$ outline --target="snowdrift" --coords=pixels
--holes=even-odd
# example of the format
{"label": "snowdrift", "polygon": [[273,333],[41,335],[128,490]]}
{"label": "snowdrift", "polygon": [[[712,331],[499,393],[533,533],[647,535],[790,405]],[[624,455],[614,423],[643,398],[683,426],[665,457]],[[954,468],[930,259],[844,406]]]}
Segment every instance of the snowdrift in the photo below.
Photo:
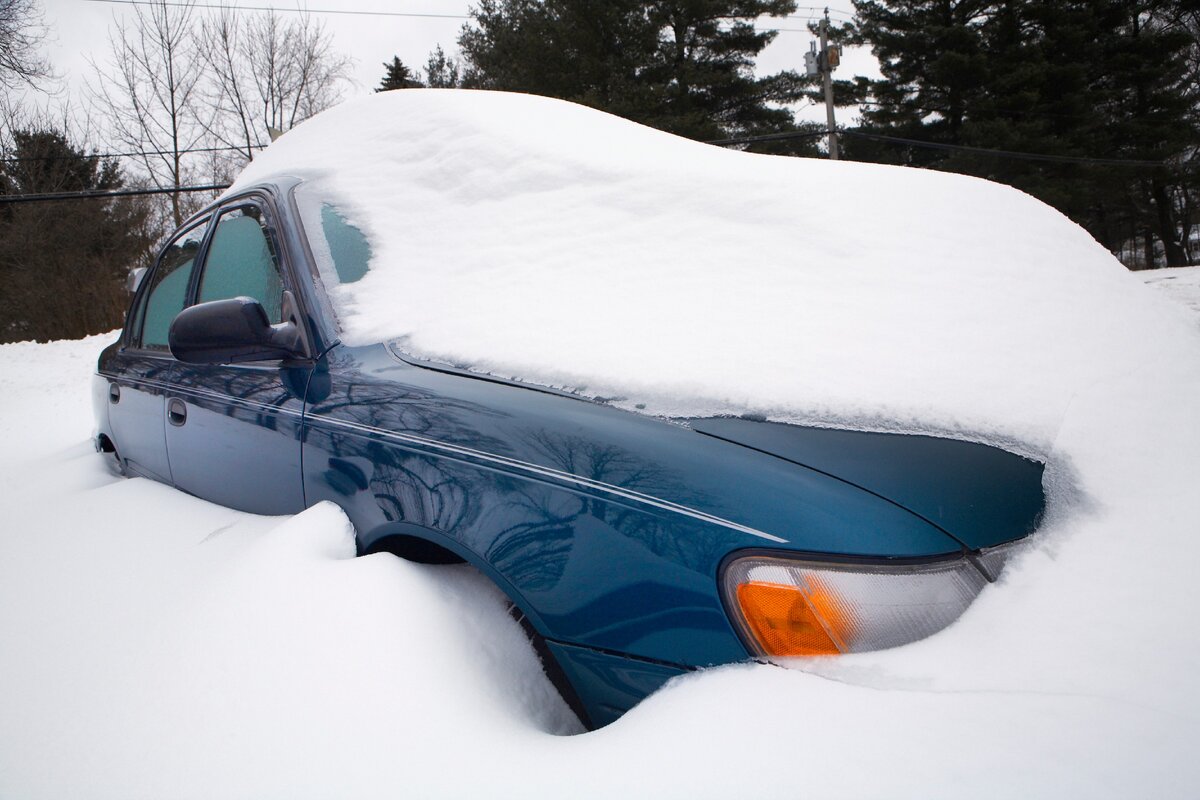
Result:
{"label": "snowdrift", "polygon": [[231,191],[271,176],[298,175],[365,232],[373,253],[364,279],[338,287],[335,298],[348,344],[399,339],[416,354],[508,377],[581,391],[661,416],[761,413],[773,419],[964,435],[1046,453],[1076,389],[1111,374],[1113,363],[1130,356],[1128,331],[1152,329],[1170,337],[1186,326],[1176,311],[1135,289],[1136,280],[1078,226],[1028,195],[987,181],[932,171],[747,154],[684,140],[579,105],[526,95],[452,90],[413,90],[378,94],[343,104],[296,127],[254,160]]}

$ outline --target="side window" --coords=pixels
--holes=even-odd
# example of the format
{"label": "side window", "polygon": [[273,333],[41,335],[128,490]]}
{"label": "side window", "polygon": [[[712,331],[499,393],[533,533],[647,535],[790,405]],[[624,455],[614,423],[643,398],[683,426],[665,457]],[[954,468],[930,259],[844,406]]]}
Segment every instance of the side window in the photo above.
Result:
{"label": "side window", "polygon": [[218,219],[206,256],[200,284],[197,303],[243,296],[251,297],[262,304],[270,321],[275,324],[281,321],[283,283],[277,251],[266,227],[261,208],[253,205],[243,205],[223,212]]}
{"label": "side window", "polygon": [[140,324],[142,329],[140,343],[143,348],[158,350],[168,350],[168,333],[170,325],[174,318],[184,307],[193,265],[203,240],[208,219],[176,237],[163,251],[146,295],[147,299],[138,310],[139,319],[134,321],[135,331]]}

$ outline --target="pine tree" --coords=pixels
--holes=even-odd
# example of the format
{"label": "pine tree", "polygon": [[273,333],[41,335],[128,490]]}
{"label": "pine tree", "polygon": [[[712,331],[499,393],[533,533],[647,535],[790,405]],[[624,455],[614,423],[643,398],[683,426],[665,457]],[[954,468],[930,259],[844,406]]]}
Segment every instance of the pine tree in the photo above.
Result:
{"label": "pine tree", "polygon": [[1182,165],[1200,144],[1200,123],[1195,114],[1200,97],[1200,88],[1190,79],[1187,56],[1197,41],[1181,22],[1182,11],[1195,5],[1184,0],[1109,0],[1104,6],[1108,30],[1113,33],[1102,40],[1104,63],[1112,68],[1105,70],[1096,94],[1106,116],[1106,129],[1114,151],[1124,158],[1163,161],[1165,167],[1138,172],[1134,191],[1140,196],[1139,213],[1132,214],[1149,243],[1145,266],[1154,265],[1152,236],[1162,247],[1166,266],[1184,266],[1188,261],[1174,198],[1189,181],[1194,187],[1196,176]]}
{"label": "pine tree", "polygon": [[418,88],[424,85],[417,79],[412,72],[398,57],[394,57],[390,63],[384,62],[385,74],[375,92],[381,92],[399,89]]}
{"label": "pine tree", "polygon": [[782,16],[796,9],[793,0],[482,0],[458,40],[465,62],[463,84],[470,87],[515,90],[572,100],[698,140],[792,129],[792,114],[778,105],[799,98],[803,81],[792,72],[757,79],[752,72],[754,59],[776,34],[755,29],[754,21],[762,15]]}
{"label": "pine tree", "polygon": [[439,44],[430,54],[425,67],[426,85],[431,88],[457,88],[460,84],[459,64],[453,59],[448,58]]}
{"label": "pine tree", "polygon": [[947,0],[899,0],[885,3],[869,0],[855,3],[860,42],[869,43],[880,62],[883,79],[870,84],[878,104],[863,111],[865,126],[883,128],[907,134],[919,132],[931,141],[960,144],[968,106],[980,91],[985,77],[985,49],[981,24],[990,9],[985,2],[951,2]]}
{"label": "pine tree", "polygon": [[[128,297],[123,285],[129,268],[147,264],[155,233],[150,227],[148,205],[139,199],[125,198],[113,200],[78,200],[0,205],[0,286],[0,340],[76,338],[119,328]],[[69,191],[118,189],[124,182],[117,162],[86,155],[57,130],[14,130],[0,166],[0,194],[31,194]]]}
{"label": "pine tree", "polygon": [[[1184,33],[1181,19],[1188,0],[958,0],[855,0],[857,22],[843,33],[852,42],[869,45],[880,60],[883,79],[859,83],[865,131],[948,145],[1058,156],[1179,163],[1195,152],[1200,138],[1196,112],[1198,86],[1188,79],[1186,54],[1196,41]],[[1104,246],[1127,255],[1132,238],[1150,239],[1143,262],[1154,263],[1155,239],[1161,245],[1168,265],[1187,260],[1179,207],[1190,178],[1178,169],[1028,160],[965,150],[937,150],[850,139],[845,153],[850,158],[927,166],[986,177],[1016,186],[1050,203],[1086,227]]]}

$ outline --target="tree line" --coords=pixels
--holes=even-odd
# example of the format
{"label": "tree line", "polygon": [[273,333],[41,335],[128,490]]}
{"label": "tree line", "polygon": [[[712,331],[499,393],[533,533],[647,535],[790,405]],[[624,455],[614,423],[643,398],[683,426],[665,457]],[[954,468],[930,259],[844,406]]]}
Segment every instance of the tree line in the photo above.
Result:
{"label": "tree line", "polygon": [[[854,0],[854,18],[832,29],[833,41],[871,49],[883,77],[838,76],[834,102],[861,117],[841,138],[842,158],[953,171],[997,180],[1029,192],[1070,216],[1131,268],[1181,265],[1200,258],[1200,4],[1186,0]],[[109,55],[97,61],[89,77],[84,132],[0,100],[0,194],[226,182],[272,138],[340,100],[349,86],[350,60],[335,49],[328,31],[309,14],[200,9],[188,2],[151,2],[133,7],[109,32]],[[797,136],[742,145],[745,150],[820,157],[819,126],[794,119],[797,103],[822,100],[815,80],[792,69],[764,76],[755,71],[756,59],[777,34],[762,21],[796,13],[794,0],[479,0],[461,30],[453,56],[437,45],[419,70],[396,58],[384,65],[379,91],[421,87],[514,90],[572,100],[701,141],[791,133]],[[128,267],[148,263],[162,237],[211,196],[168,193],[165,198],[0,205],[0,340],[72,337],[117,327],[126,298],[122,278]],[[0,89],[39,85],[53,76],[38,47],[46,32],[34,0],[0,0]],[[136,154],[119,160],[99,158],[96,150]]]}
{"label": "tree line", "polygon": [[[1200,244],[1195,237],[1200,216],[1200,3],[1190,0],[894,0],[854,0],[855,20],[836,31],[843,42],[869,46],[881,64],[882,79],[840,81],[835,88],[840,103],[862,107],[863,131],[979,150],[899,147],[860,137],[846,141],[847,158],[933,168],[974,175],[1015,186],[1047,202],[1081,225],[1130,267],[1181,266],[1200,260]],[[980,152],[987,149],[1071,157],[1073,161],[1021,159]]]}
{"label": "tree line", "polygon": [[[856,77],[834,81],[835,105],[858,110],[862,121],[840,138],[842,158],[953,171],[1007,183],[1040,198],[1076,221],[1131,268],[1186,265],[1200,258],[1200,3],[1190,0],[853,0],[854,19],[832,29],[833,42],[869,48],[880,63],[881,79]],[[710,140],[792,131],[812,132],[817,126],[796,125],[788,108],[802,98],[824,102],[816,80],[790,71],[755,77],[752,64],[775,34],[754,24],[759,17],[792,14],[797,4],[783,0],[482,0],[458,39],[462,63],[453,65],[454,86],[531,92],[573,100],[691,138]],[[815,156],[816,138],[755,144],[746,149]],[[421,82],[409,74],[405,83],[384,82],[384,88],[404,88]]]}

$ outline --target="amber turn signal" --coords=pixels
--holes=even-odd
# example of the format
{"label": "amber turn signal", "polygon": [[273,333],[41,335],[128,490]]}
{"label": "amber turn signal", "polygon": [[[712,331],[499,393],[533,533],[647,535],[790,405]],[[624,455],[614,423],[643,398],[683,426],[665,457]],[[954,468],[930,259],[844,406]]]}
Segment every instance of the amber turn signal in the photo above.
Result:
{"label": "amber turn signal", "polygon": [[829,626],[814,609],[813,605],[799,587],[769,583],[749,582],[737,586],[737,597],[747,625],[764,652],[771,655],[786,656],[834,655],[843,651]]}

